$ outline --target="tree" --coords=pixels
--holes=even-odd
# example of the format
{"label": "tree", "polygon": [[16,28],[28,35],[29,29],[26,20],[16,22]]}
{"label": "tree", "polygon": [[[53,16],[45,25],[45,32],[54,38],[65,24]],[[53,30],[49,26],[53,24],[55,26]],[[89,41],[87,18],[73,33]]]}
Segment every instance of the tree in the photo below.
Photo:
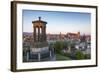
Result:
{"label": "tree", "polygon": [[62,41],[58,41],[54,43],[54,47],[56,51],[57,52],[61,52],[63,48],[63,42]]}
{"label": "tree", "polygon": [[82,53],[84,52],[82,52],[79,50],[78,50],[75,55],[76,59],[80,60],[81,59],[85,59],[85,55]]}
{"label": "tree", "polygon": [[69,42],[65,41],[63,43],[63,48],[68,48],[69,44]]}

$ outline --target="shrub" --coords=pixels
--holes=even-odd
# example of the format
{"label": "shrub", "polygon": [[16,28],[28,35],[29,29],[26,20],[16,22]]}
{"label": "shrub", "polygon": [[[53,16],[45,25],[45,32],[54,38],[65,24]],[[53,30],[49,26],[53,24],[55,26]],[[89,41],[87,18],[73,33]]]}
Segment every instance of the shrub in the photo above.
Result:
{"label": "shrub", "polygon": [[79,50],[78,50],[75,55],[76,59],[80,60],[81,59],[85,59],[85,55],[82,53],[84,52],[82,52]]}

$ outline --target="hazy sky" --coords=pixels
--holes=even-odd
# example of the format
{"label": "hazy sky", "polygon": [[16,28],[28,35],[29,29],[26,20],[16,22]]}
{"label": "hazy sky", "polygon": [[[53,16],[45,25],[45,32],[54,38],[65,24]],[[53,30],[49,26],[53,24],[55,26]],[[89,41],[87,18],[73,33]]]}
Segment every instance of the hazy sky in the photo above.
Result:
{"label": "hazy sky", "polygon": [[37,20],[38,20],[39,15],[41,17],[41,21],[42,20],[47,22],[46,28],[47,26],[46,31],[47,33],[58,34],[61,32],[62,33],[75,32],[76,34],[79,30],[81,33],[82,34],[90,34],[91,32],[91,15],[90,13],[86,13],[72,12],[64,12],[48,11],[41,11],[27,10],[23,10],[23,16],[22,14],[23,18],[23,32],[33,32],[33,28],[32,21]]}

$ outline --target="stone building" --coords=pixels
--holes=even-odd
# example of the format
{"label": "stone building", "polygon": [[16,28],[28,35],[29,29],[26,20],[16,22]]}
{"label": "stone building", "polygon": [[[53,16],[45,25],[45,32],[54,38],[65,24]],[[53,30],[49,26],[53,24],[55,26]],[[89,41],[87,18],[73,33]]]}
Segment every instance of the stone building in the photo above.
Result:
{"label": "stone building", "polygon": [[67,35],[67,38],[72,39],[80,39],[80,32],[76,32],[78,33],[67,33],[66,37]]}

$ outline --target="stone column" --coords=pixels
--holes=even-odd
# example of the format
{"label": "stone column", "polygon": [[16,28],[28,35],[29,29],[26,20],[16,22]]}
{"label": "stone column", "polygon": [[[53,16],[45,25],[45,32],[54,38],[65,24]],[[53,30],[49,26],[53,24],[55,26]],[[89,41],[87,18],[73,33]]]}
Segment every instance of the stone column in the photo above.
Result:
{"label": "stone column", "polygon": [[34,42],[36,42],[36,27],[34,27],[34,35],[33,33],[34,38]]}
{"label": "stone column", "polygon": [[41,31],[40,36],[40,42],[42,42],[42,28],[40,26],[40,33]]}
{"label": "stone column", "polygon": [[42,60],[41,59],[41,55],[39,51],[38,56],[38,61]]}
{"label": "stone column", "polygon": [[49,54],[50,52],[50,59],[52,59],[52,52],[50,50]]}
{"label": "stone column", "polygon": [[40,27],[38,27],[38,42],[40,42]]}
{"label": "stone column", "polygon": [[46,41],[46,25],[44,28],[44,41]]}
{"label": "stone column", "polygon": [[43,30],[43,26],[41,29],[41,42],[43,42],[44,38],[43,40],[44,34],[43,36],[44,31]]}
{"label": "stone column", "polygon": [[26,57],[28,58],[26,58],[28,62],[29,60],[29,53],[28,51]]}
{"label": "stone column", "polygon": [[45,39],[45,31],[43,26],[42,31],[42,40],[44,43]]}

